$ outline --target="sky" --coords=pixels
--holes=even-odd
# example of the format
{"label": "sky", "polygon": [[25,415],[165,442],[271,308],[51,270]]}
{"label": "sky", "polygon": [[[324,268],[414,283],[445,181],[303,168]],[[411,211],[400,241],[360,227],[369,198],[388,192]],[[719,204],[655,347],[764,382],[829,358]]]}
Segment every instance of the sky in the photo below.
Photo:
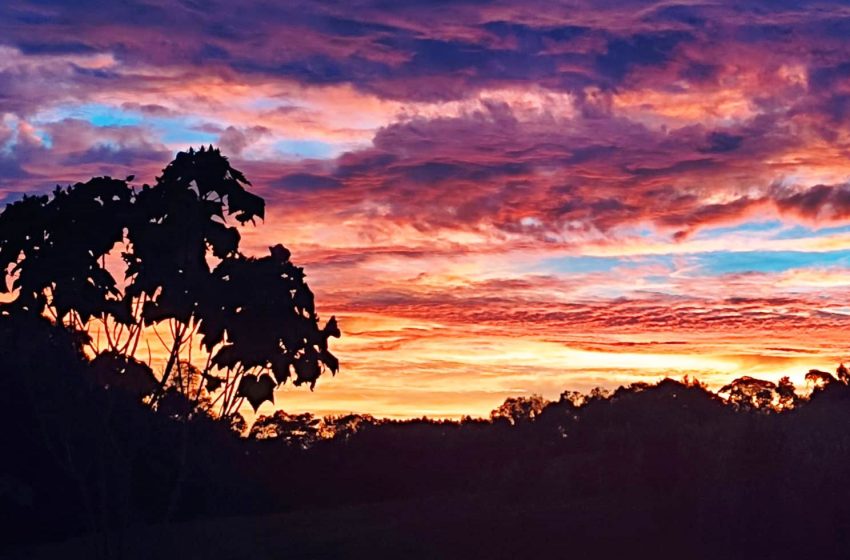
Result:
{"label": "sky", "polygon": [[282,242],[305,269],[322,318],[337,315],[344,336],[331,346],[341,361],[341,373],[320,379],[315,391],[284,386],[276,395],[276,407],[322,414],[353,411],[391,417],[485,415],[508,396],[559,393],[688,375],[717,386],[743,374],[775,380],[786,374],[801,385],[808,368],[832,369],[847,356],[845,338],[850,322],[850,6],[838,1],[745,0],[730,2],[351,0],[342,1],[6,0],[0,4],[0,204],[102,174],[151,182],[177,151],[209,144],[218,145],[268,202],[266,220],[242,232],[247,253],[259,254]]}

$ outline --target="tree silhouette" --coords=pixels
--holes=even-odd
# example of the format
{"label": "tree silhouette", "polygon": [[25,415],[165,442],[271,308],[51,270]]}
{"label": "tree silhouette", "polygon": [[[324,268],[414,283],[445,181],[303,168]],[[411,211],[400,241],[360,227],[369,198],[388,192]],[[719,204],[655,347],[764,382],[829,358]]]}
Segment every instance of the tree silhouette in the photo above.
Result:
{"label": "tree silhouette", "polygon": [[836,379],[830,372],[814,369],[810,369],[805,376],[805,380],[813,386],[814,390],[817,390],[828,386],[838,381]]}
{"label": "tree silhouette", "polygon": [[786,410],[793,409],[798,404],[800,399],[796,392],[795,387],[788,376],[783,376],[777,383],[776,391],[778,398],[778,404],[777,408],[780,410]]}
{"label": "tree silhouette", "polygon": [[[293,377],[295,385],[306,383],[312,388],[324,370],[337,371],[340,365],[328,348],[328,338],[341,336],[334,317],[321,327],[303,270],[290,262],[290,252],[280,244],[270,248],[269,255],[258,258],[246,256],[239,251],[241,237],[237,227],[228,224],[228,216],[243,225],[265,217],[265,200],[245,189],[251,183],[213,147],[179,153],[152,186],[145,184],[137,191],[125,180],[103,177],[55,190],[52,196],[27,197],[9,205],[0,216],[0,265],[11,284],[14,299],[0,308],[3,313],[50,314],[57,323],[78,331],[88,330],[96,319],[106,337],[106,350],[90,338],[86,341],[105,369],[116,366],[136,392],[150,393],[153,406],[160,406],[165,392],[182,394],[191,410],[203,395],[222,417],[234,415],[245,398],[255,410],[265,401],[273,401],[273,389]],[[168,359],[152,388],[135,357],[144,329],[151,328],[167,347]],[[181,364],[181,358],[197,334],[208,355],[202,364]],[[122,265],[112,263],[115,246],[121,247],[124,280],[119,284],[112,273]],[[192,367],[191,382],[182,374],[179,383],[168,383],[175,371]],[[171,341],[159,336],[156,326],[167,324]],[[4,280],[0,291],[8,293],[11,286]],[[118,386],[117,379],[100,381]]]}
{"label": "tree silhouette", "polygon": [[146,184],[135,198],[132,219],[127,236],[133,250],[121,254],[127,264],[126,274],[130,281],[126,291],[127,296],[144,301],[141,318],[147,325],[171,320],[174,334],[171,350],[161,380],[161,387],[166,384],[179,355],[180,346],[199,320],[198,313],[202,298],[216,296],[211,285],[212,273],[208,255],[220,259],[236,255],[241,235],[235,227],[226,225],[224,216],[234,214],[241,224],[264,216],[264,200],[244,190],[249,181],[215,150],[202,150],[180,153],[165,169],[152,188]]}
{"label": "tree silhouette", "polygon": [[270,416],[262,416],[255,421],[249,433],[249,439],[277,439],[281,442],[303,448],[309,448],[320,436],[319,432],[321,420],[309,413],[289,414],[282,410],[278,410]]}
{"label": "tree silhouette", "polygon": [[[225,258],[214,271],[208,283],[210,289],[201,299],[197,309],[203,345],[210,351],[217,348],[210,363],[227,371],[242,374],[236,392],[247,399],[255,410],[266,400],[273,400],[273,387],[285,383],[293,374],[296,386],[306,383],[313,387],[324,366],[335,373],[339,366],[337,359],[328,350],[328,338],[341,336],[335,318],[331,318],[323,328],[319,328],[312,294],[304,280],[303,270],[289,262],[290,252],[282,246],[271,247],[269,256],[258,258],[238,256]],[[225,396],[225,415],[232,405]]]}
{"label": "tree silhouette", "polygon": [[511,425],[515,425],[533,422],[542,412],[549,403],[540,395],[534,394],[528,397],[509,397],[496,409],[490,412],[491,420],[495,421],[499,420],[506,421]]}
{"label": "tree silhouette", "polygon": [[720,394],[728,394],[728,401],[739,409],[746,410],[757,410],[768,411],[774,409],[774,401],[777,396],[777,385],[769,381],[754,378],[747,376],[743,376],[722,387],[718,392]]}
{"label": "tree silhouette", "polygon": [[[10,204],[0,216],[0,268],[12,278],[11,289],[17,292],[15,300],[7,307],[38,314],[49,310],[57,321],[81,325],[94,316],[108,315],[123,323],[131,322],[130,311],[112,275],[106,268],[104,258],[123,237],[123,232],[129,221],[133,194],[126,181],[102,177],[62,189],[58,185],[52,196],[25,196],[20,201]],[[4,280],[0,285],[0,292],[9,293],[9,284]]]}
{"label": "tree silhouette", "polygon": [[850,384],[850,371],[842,362],[838,367],[836,371],[837,376],[838,380],[845,384],[845,385]]}

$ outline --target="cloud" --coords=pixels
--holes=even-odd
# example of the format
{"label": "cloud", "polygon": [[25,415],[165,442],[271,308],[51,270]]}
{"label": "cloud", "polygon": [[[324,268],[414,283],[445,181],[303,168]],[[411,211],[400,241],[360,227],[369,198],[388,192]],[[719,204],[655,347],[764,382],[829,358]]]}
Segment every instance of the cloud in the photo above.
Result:
{"label": "cloud", "polygon": [[776,204],[781,211],[795,214],[815,222],[832,222],[847,219],[850,215],[850,186],[844,184],[840,185],[817,185],[797,192],[787,193],[785,189],[777,188]]}
{"label": "cloud", "polygon": [[[483,412],[514,390],[550,390],[666,374],[665,365],[718,380],[732,375],[826,368],[841,355],[846,322],[849,187],[850,116],[850,12],[837,0],[807,6],[797,2],[689,3],[580,0],[566,4],[531,0],[461,1],[246,3],[140,0],[113,3],[9,0],[0,4],[0,200],[99,175],[135,176],[150,182],[175,151],[203,143],[218,143],[269,202],[264,226],[242,232],[249,252],[285,241],[308,273],[323,314],[340,314],[346,335],[341,342],[347,375],[321,387],[327,410]],[[472,411],[445,384],[446,377],[476,400]],[[288,392],[286,400],[314,409],[316,402]],[[622,349],[639,358],[640,367],[624,367]],[[399,370],[416,390],[406,392],[397,380]]]}
{"label": "cloud", "polygon": [[[610,233],[623,228],[652,223],[658,229],[690,232],[720,224],[741,222],[757,211],[774,209],[809,219],[815,210],[807,208],[801,195],[781,195],[774,185],[784,177],[787,170],[765,163],[799,147],[802,138],[779,136],[786,124],[780,119],[757,117],[725,130],[708,130],[696,124],[675,129],[656,129],[616,116],[601,118],[579,114],[564,118],[546,111],[526,116],[506,105],[496,105],[454,117],[408,120],[379,129],[370,148],[347,153],[324,171],[293,175],[288,188],[307,186],[339,187],[332,196],[336,208],[360,207],[363,200],[380,200],[387,219],[407,221],[424,230],[495,228],[514,233],[526,230],[533,236],[559,239],[574,231]],[[813,191],[805,199],[809,205],[843,205],[838,195],[816,198]],[[823,219],[836,220],[844,216],[834,211],[819,214]],[[533,218],[534,228],[524,226],[523,218]]]}
{"label": "cloud", "polygon": [[25,120],[10,119],[7,125],[11,131],[8,137],[6,149],[0,153],[0,164],[5,172],[0,175],[0,191],[11,190],[19,192],[46,190],[58,183],[71,183],[101,175],[124,176],[139,172],[147,172],[152,177],[152,172],[161,168],[163,160],[167,162],[171,155],[170,151],[152,137],[145,128],[133,126],[95,126],[86,121],[78,119],[64,119],[36,127]]}
{"label": "cloud", "polygon": [[246,129],[239,129],[233,126],[228,126],[221,134],[217,143],[220,147],[228,153],[237,156],[241,155],[245,148],[262,138],[271,132],[268,128],[261,126],[253,126]]}
{"label": "cloud", "polygon": [[[21,0],[4,3],[0,17],[15,24],[5,28],[6,43],[30,55],[78,55],[95,52],[112,52],[125,64],[176,68],[197,67],[222,75],[237,73],[290,79],[310,85],[348,84],[383,97],[423,101],[458,99],[480,90],[531,83],[555,90],[578,92],[590,86],[619,88],[639,78],[648,69],[679,69],[679,75],[706,78],[716,75],[718,43],[723,40],[758,48],[761,59],[770,63],[796,51],[795,59],[807,57],[788,43],[790,38],[836,45],[840,39],[841,17],[825,18],[826,6],[817,11],[780,6],[762,11],[736,9],[732,6],[617,4],[617,9],[597,3],[579,3],[575,7],[545,5],[547,18],[539,17],[544,7],[536,2],[452,3],[435,10],[432,2],[391,6],[375,1],[358,2],[355,6],[309,1],[296,5],[257,6],[207,2],[202,8],[191,3],[162,0],[143,2],[136,0],[92,9],[60,3],[41,4],[37,10]],[[297,37],[284,49],[278,47],[279,38]],[[826,70],[819,83],[829,82],[830,75]],[[711,33],[707,33],[705,21],[711,21]],[[774,23],[782,18],[784,27]]]}
{"label": "cloud", "polygon": [[333,177],[324,176],[307,173],[295,173],[283,176],[275,186],[280,186],[280,188],[295,190],[316,190],[337,188],[342,184],[339,180]]}

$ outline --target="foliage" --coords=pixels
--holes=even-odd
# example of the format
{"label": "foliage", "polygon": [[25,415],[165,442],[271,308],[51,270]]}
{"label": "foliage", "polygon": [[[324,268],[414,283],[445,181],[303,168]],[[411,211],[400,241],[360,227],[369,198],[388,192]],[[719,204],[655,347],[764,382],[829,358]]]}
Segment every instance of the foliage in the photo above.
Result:
{"label": "foliage", "polygon": [[290,253],[282,245],[271,247],[269,256],[258,258],[240,256],[224,259],[214,272],[209,294],[199,307],[198,315],[203,343],[209,350],[219,347],[212,359],[212,363],[225,369],[256,369],[271,371],[277,384],[285,383],[294,372],[296,386],[307,382],[312,388],[321,373],[323,364],[334,373],[339,369],[338,360],[328,351],[328,338],[340,335],[335,319],[331,318],[323,329],[319,329],[312,293],[305,283],[303,269],[295,266],[289,261]]}
{"label": "foliage", "polygon": [[309,413],[290,414],[278,409],[272,416],[263,416],[257,419],[252,426],[249,436],[252,439],[278,439],[282,442],[292,445],[296,445],[306,448],[311,446],[319,437],[319,428],[320,420]]}
{"label": "foliage", "polygon": [[[52,196],[25,197],[8,205],[0,217],[0,267],[6,272],[0,291],[13,293],[14,299],[0,308],[3,313],[50,314],[58,323],[75,330],[89,329],[96,320],[107,339],[105,350],[89,339],[89,348],[99,355],[100,370],[126,371],[120,381],[138,396],[149,395],[152,405],[161,407],[168,392],[171,411],[190,414],[202,401],[207,411],[214,406],[221,417],[232,417],[246,398],[255,410],[265,401],[273,401],[273,390],[291,378],[296,385],[307,384],[312,388],[323,371],[337,372],[340,364],[328,347],[328,338],[341,336],[334,317],[321,328],[311,292],[305,281],[305,272],[290,261],[290,252],[280,244],[270,248],[269,255],[257,258],[240,253],[240,231],[226,220],[231,216],[242,225],[265,217],[264,199],[248,191],[249,181],[213,147],[179,153],[152,185],[136,190],[125,180],[103,177],[55,190]],[[150,374],[135,358],[143,331],[167,324],[171,341],[162,340],[169,357],[156,383],[150,384]],[[209,356],[205,363],[180,365],[196,334]],[[115,246],[122,248],[123,278],[119,283],[112,274],[122,266],[110,264]],[[100,373],[99,383],[114,385],[109,373]],[[183,376],[179,384],[169,382],[173,373]],[[186,402],[178,406],[173,394],[180,393]],[[192,367],[192,382],[186,384],[188,367]]]}
{"label": "foliage", "polygon": [[318,418],[310,413],[290,414],[282,410],[277,410],[271,416],[263,415],[258,417],[253,424],[247,438],[254,440],[275,440],[290,445],[306,449],[321,441],[337,439],[344,441],[349,439],[369,426],[378,425],[382,423],[370,415],[351,414]]}
{"label": "foliage", "polygon": [[737,407],[742,409],[767,410],[773,405],[776,395],[777,385],[772,382],[753,378],[748,376],[745,376],[734,380],[720,389],[719,394],[728,393],[729,402]]}
{"label": "foliage", "polygon": [[805,376],[806,382],[812,384],[816,391],[832,384],[837,380],[831,373],[815,369],[811,369]]}
{"label": "foliage", "polygon": [[[9,205],[0,216],[0,270],[7,271],[12,279],[11,287],[18,295],[9,307],[40,314],[49,307],[60,322],[74,312],[83,323],[93,317],[108,315],[121,322],[130,322],[129,310],[112,275],[106,268],[103,259],[122,238],[130,216],[133,194],[126,181],[102,177],[62,189],[58,186],[51,196],[27,196]],[[0,285],[0,292],[9,293],[9,286],[5,278]]]}
{"label": "foliage", "polygon": [[495,421],[500,420],[504,420],[513,425],[530,422],[534,421],[541,413],[548,403],[542,396],[535,394],[528,397],[510,397],[504,401],[504,403],[491,412],[491,420]]}

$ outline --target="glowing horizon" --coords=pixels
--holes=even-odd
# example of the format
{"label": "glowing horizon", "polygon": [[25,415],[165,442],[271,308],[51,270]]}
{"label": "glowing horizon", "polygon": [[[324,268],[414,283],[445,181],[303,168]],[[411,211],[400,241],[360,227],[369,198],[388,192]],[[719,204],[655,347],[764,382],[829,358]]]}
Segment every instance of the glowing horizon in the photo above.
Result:
{"label": "glowing horizon", "polygon": [[789,374],[798,385],[809,368],[832,370],[848,356],[844,341],[850,322],[850,88],[850,9],[835,1],[804,8],[779,2],[722,3],[460,2],[433,7],[427,2],[357,2],[357,9],[325,3],[267,6],[137,0],[107,6],[9,0],[0,11],[0,203],[98,175],[137,176],[136,183],[150,182],[177,151],[208,144],[219,146],[268,202],[266,222],[243,230],[243,242],[252,254],[282,242],[305,269],[322,319],[337,315],[344,336],[332,345],[342,364],[340,375],[320,379],[315,391],[282,389],[276,407],[321,414],[355,412],[397,417],[485,415],[511,395],[540,393],[551,400],[563,391],[690,375],[716,386],[744,374],[774,380]]}

